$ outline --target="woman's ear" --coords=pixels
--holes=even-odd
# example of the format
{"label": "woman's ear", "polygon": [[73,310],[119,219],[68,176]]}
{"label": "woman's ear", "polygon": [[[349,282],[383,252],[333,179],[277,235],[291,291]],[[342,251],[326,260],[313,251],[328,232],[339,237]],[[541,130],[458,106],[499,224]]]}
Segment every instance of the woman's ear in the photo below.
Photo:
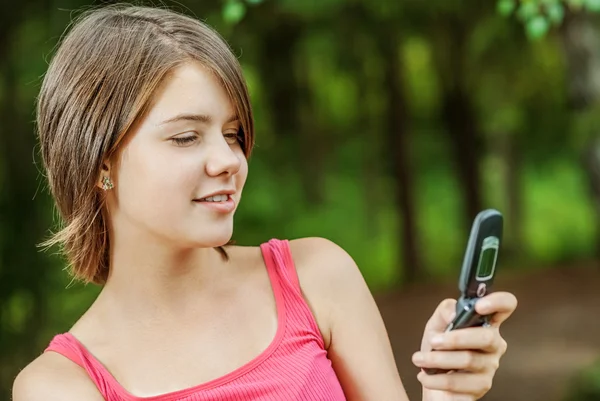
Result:
{"label": "woman's ear", "polygon": [[106,160],[103,164],[97,184],[99,188],[105,191],[112,189],[114,186],[113,181],[111,177],[112,170],[110,161]]}

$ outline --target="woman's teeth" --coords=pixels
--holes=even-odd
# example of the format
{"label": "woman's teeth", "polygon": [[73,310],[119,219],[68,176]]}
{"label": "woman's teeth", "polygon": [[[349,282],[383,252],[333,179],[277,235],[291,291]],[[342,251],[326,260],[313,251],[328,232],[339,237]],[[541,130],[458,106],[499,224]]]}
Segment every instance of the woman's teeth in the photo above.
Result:
{"label": "woman's teeth", "polygon": [[217,195],[209,197],[201,199],[200,200],[200,201],[211,202],[223,202],[228,200],[229,199],[229,195]]}

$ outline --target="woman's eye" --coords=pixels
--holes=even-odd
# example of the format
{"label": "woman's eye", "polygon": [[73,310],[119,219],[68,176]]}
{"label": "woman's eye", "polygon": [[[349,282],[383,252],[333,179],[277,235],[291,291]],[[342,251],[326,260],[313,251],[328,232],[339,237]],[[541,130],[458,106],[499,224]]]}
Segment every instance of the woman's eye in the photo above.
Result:
{"label": "woman's eye", "polygon": [[189,144],[190,144],[196,140],[196,136],[194,135],[190,136],[178,137],[171,138],[171,139],[175,144],[179,146],[183,146]]}
{"label": "woman's eye", "polygon": [[224,136],[228,144],[235,144],[239,142],[239,136],[237,132],[235,133],[228,133],[224,134]]}

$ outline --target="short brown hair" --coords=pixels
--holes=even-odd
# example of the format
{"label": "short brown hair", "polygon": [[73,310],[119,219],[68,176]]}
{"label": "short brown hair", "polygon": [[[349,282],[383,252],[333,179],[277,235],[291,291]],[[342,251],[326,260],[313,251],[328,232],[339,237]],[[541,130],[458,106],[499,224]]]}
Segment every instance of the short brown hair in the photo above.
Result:
{"label": "short brown hair", "polygon": [[101,284],[106,281],[109,269],[109,245],[103,195],[97,187],[103,162],[117,151],[119,143],[148,107],[153,93],[171,70],[188,61],[198,61],[219,79],[230,98],[241,123],[241,141],[245,155],[249,158],[254,142],[254,124],[248,91],[239,62],[224,39],[209,26],[193,18],[168,9],[119,4],[87,10],[78,17],[62,40],[50,64],[43,81],[37,104],[37,125],[41,146],[42,157],[50,188],[63,222],[62,228],[42,245],[49,246],[60,244],[68,259],[72,275],[79,280]]}

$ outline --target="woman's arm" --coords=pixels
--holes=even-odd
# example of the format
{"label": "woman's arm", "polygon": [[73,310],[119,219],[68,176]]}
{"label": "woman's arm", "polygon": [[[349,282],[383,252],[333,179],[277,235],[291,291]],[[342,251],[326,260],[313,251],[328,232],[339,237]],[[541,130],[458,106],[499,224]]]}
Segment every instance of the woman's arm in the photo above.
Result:
{"label": "woman's arm", "polygon": [[408,399],[399,375],[385,326],[377,306],[358,268],[352,258],[342,249],[330,241],[320,238],[305,238],[289,241],[292,251],[303,293],[315,315],[325,342],[328,354],[348,401],[370,400],[377,401],[407,401]]}
{"label": "woman's arm", "polygon": [[[381,315],[359,270],[350,256],[342,249],[330,241],[319,238],[306,238],[290,242],[303,293],[315,315],[325,342],[329,357],[349,401],[379,400],[408,400],[396,367],[390,343]],[[499,333],[499,327],[517,308],[517,299],[508,292],[495,292],[481,299],[475,306],[479,314],[492,315],[491,327],[479,327],[463,329],[445,333],[445,329],[454,314],[456,300],[443,300],[433,313],[425,328],[421,350],[413,355],[413,363],[419,367],[442,368],[457,371],[451,374],[429,375],[422,372],[417,375],[423,386],[423,401],[444,401],[452,399],[478,400],[489,391],[501,358],[506,350],[506,342]],[[442,342],[434,343],[439,338]]]}

